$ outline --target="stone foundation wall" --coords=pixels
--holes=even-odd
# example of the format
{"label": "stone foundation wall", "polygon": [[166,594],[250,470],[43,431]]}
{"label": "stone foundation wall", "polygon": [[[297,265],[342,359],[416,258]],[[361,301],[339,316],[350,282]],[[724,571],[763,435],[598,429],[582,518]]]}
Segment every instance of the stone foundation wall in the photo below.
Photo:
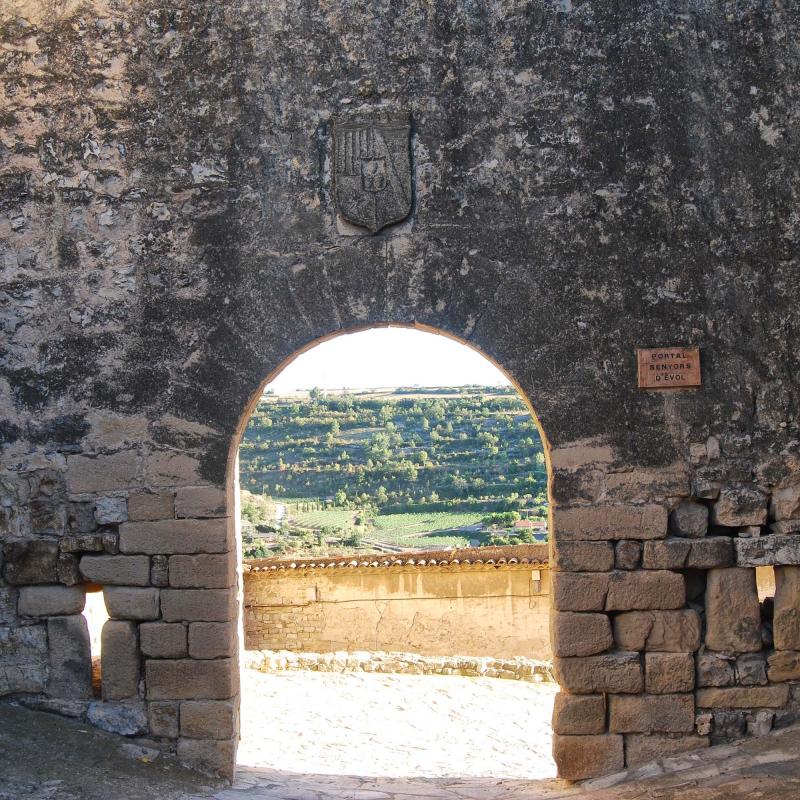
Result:
{"label": "stone foundation wall", "polygon": [[321,652],[366,650],[391,651],[443,656],[458,655],[503,657],[522,656],[542,660],[550,660],[549,623],[550,582],[548,569],[506,565],[496,567],[462,565],[448,566],[349,567],[337,569],[305,569],[244,573],[244,611],[245,645],[248,650],[283,650]]}

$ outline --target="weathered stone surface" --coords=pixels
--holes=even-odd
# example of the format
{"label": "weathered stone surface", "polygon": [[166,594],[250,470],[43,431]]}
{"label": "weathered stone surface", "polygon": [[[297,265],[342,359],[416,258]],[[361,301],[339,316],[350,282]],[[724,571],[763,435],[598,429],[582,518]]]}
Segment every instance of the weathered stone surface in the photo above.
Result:
{"label": "weathered stone surface", "polygon": [[708,528],[709,511],[707,505],[691,500],[684,500],[669,514],[669,533],[674,536],[696,539],[706,535]]}
{"label": "weathered stone surface", "polygon": [[606,720],[606,704],[604,695],[571,695],[560,691],[556,696],[554,703],[553,718],[553,729],[556,734],[567,735],[582,735],[599,734],[605,732]]}
{"label": "weathered stone surface", "polygon": [[63,552],[59,552],[57,563],[57,573],[59,582],[66,586],[74,586],[81,582],[78,558],[72,554]]}
{"label": "weathered stone surface", "polygon": [[6,582],[13,585],[42,584],[52,584],[59,583],[58,570],[58,558],[59,550],[58,543],[53,541],[33,540],[34,541],[8,543],[3,546],[3,576]]}
{"label": "weathered stone surface", "polygon": [[90,698],[92,691],[91,652],[88,626],[85,617],[79,614],[74,616],[51,617],[47,623],[47,629],[49,664],[46,692],[49,696],[70,699]]}
{"label": "weathered stone surface", "polygon": [[122,553],[170,554],[222,553],[231,549],[231,540],[227,518],[217,519],[190,519],[144,522],[127,522],[120,526],[120,549]]}
{"label": "weathered stone surface", "polygon": [[580,780],[622,770],[624,766],[624,741],[622,736],[613,734],[586,736],[566,736],[555,734],[553,738],[553,756],[557,766],[559,775],[565,780]]}
{"label": "weathered stone surface", "polygon": [[232,622],[192,622],[189,626],[189,654],[192,658],[203,659],[225,658],[234,656],[236,652],[237,642],[236,623]]}
{"label": "weathered stone surface", "polygon": [[109,529],[104,529],[93,533],[84,533],[65,537],[60,540],[59,544],[61,552],[70,553],[93,552],[105,552],[111,554],[119,553],[118,533]]}
{"label": "weathered stone surface", "polygon": [[668,539],[664,540],[645,542],[643,548],[642,565],[644,569],[656,570],[663,569],[681,569],[686,565],[691,547],[692,541],[685,539]]}
{"label": "weathered stone surface", "polygon": [[777,683],[787,681],[800,681],[800,652],[796,651],[782,651],[770,654],[768,658],[768,678],[770,682]]}
{"label": "weathered stone surface", "polygon": [[157,487],[189,486],[203,483],[199,468],[199,463],[196,458],[186,453],[178,451],[163,450],[150,452],[145,461],[145,481],[148,486]]}
{"label": "weathered stone surface", "polygon": [[140,673],[140,657],[137,638],[137,626],[133,623],[114,620],[108,620],[103,627],[101,637],[102,694],[105,700],[122,700],[137,696]]}
{"label": "weathered stone surface", "polygon": [[609,698],[609,730],[613,733],[691,733],[694,729],[694,696],[690,694],[674,694],[651,695],[647,694],[637,695],[612,694]]}
{"label": "weathered stone surface", "polygon": [[19,614],[23,616],[61,616],[81,614],[85,604],[85,593],[83,589],[78,587],[54,586],[32,586],[19,589]]}
{"label": "weathered stone surface", "polygon": [[789,697],[789,685],[778,685],[774,686],[709,688],[698,689],[696,693],[696,703],[699,708],[719,708],[742,709],[765,707],[770,708],[779,708],[787,704]]}
{"label": "weathered stone surface", "polygon": [[592,613],[556,612],[551,615],[551,636],[554,655],[560,657],[583,656],[595,655],[609,649],[613,643],[610,620],[606,614]]}
{"label": "weathered stone surface", "polygon": [[571,573],[557,572],[552,574],[553,596],[554,607],[558,610],[567,611],[599,611],[604,609],[609,582],[609,573]]}
{"label": "weathered stone surface", "polygon": [[146,556],[104,555],[84,555],[80,561],[80,572],[87,581],[105,585],[132,586],[148,586],[150,581],[150,559]]}
{"label": "weathered stone surface", "polygon": [[557,543],[554,549],[554,567],[565,572],[597,572],[610,571],[614,566],[614,545],[610,542],[573,542],[567,541],[562,543]]}
{"label": "weathered stone surface", "polygon": [[224,517],[227,511],[226,506],[225,493],[223,489],[212,486],[198,486],[196,487],[181,487],[177,489],[175,497],[175,509],[177,518],[203,518]]}
{"label": "weathered stone surface", "polygon": [[236,585],[236,565],[234,560],[225,555],[174,555],[169,558],[169,579],[171,587],[180,588],[227,588]]}
{"label": "weathered stone surface", "polygon": [[22,692],[36,693],[44,691],[47,676],[48,658],[47,633],[44,624],[18,628],[0,627],[0,695]]}
{"label": "weathered stone surface", "polygon": [[236,753],[237,737],[228,740],[179,738],[177,748],[177,754],[180,762],[193,769],[206,774],[218,775],[229,780],[233,778]]}
{"label": "weathered stone surface", "polygon": [[140,483],[140,455],[135,449],[110,454],[93,456],[74,455],[67,457],[67,480],[69,491],[74,494],[79,494],[131,488]]}
{"label": "weathered stone surface", "polygon": [[617,646],[625,650],[664,652],[694,652],[700,647],[701,624],[699,616],[695,611],[687,609],[676,611],[660,611],[630,612],[617,615],[614,620],[614,636]]}
{"label": "weathered stone surface", "polygon": [[771,732],[776,712],[771,710],[760,710],[746,714],[747,724],[747,732],[748,736],[766,736]]}
{"label": "weathered stone surface", "polygon": [[766,662],[763,653],[747,653],[739,656],[736,660],[736,683],[742,686],[750,686],[767,685],[767,680]]}
{"label": "weathered stone surface", "polygon": [[661,609],[680,609],[685,603],[685,588],[683,576],[669,571],[627,572],[616,571],[610,574],[608,594],[606,598],[606,610],[614,611]]}
{"label": "weathered stone surface", "polygon": [[18,619],[17,613],[18,599],[18,590],[14,588],[4,588],[0,587],[0,626],[12,625],[17,623]]}
{"label": "weathered stone surface", "polygon": [[710,741],[709,736],[652,734],[648,735],[636,734],[626,734],[625,739],[626,767],[633,768],[649,762],[709,747]]}
{"label": "weathered stone surface", "polygon": [[800,566],[776,566],[774,570],[775,576],[775,585],[773,627],[773,642],[776,650],[800,650]]}
{"label": "weathered stone surface", "polygon": [[160,587],[165,587],[169,586],[169,557],[164,555],[156,555],[151,557],[150,581],[153,586]]}
{"label": "weathered stone surface", "polygon": [[113,619],[132,620],[152,620],[159,618],[159,590],[154,588],[147,588],[112,586],[107,586],[104,590],[104,600],[109,617]]}
{"label": "weathered stone surface", "polygon": [[573,694],[619,693],[638,693],[644,689],[644,680],[641,663],[638,653],[617,652],[602,655],[577,658],[555,658],[554,663],[554,673],[557,681],[562,688]]}
{"label": "weathered stone surface", "polygon": [[[791,520],[784,520],[771,523],[768,527],[769,533],[782,535],[796,533],[800,532],[800,519],[793,519]],[[758,531],[764,531],[760,527]]]}
{"label": "weathered stone surface", "polygon": [[157,701],[148,703],[149,728],[152,736],[167,738],[177,738],[179,735],[179,703],[171,701]]}
{"label": "weathered stone surface", "polygon": [[642,565],[646,569],[679,569],[690,568],[703,569],[732,566],[736,563],[733,542],[729,536],[704,538],[696,541],[687,539],[673,539],[645,542]]}
{"label": "weathered stone surface", "polygon": [[690,692],[695,688],[695,664],[693,656],[689,653],[645,653],[645,691],[649,694],[662,694]]}
{"label": "weathered stone surface", "polygon": [[109,496],[101,496],[95,501],[94,515],[96,522],[101,525],[109,525],[118,524],[126,521],[128,517],[127,508],[127,501],[125,497]]}
{"label": "weathered stone surface", "polygon": [[705,642],[709,649],[726,652],[752,652],[761,650],[760,613],[754,570],[735,568],[709,570],[707,581],[705,604],[706,616],[706,629]]}
{"label": "weathered stone surface", "polygon": [[165,660],[146,660],[145,665],[146,682],[148,699],[157,700],[230,699],[238,692],[238,673],[235,663],[232,659],[198,660],[189,659]]}
{"label": "weathered stone surface", "polygon": [[192,621],[224,622],[236,617],[236,596],[235,591],[228,589],[162,589],[161,594],[161,607],[163,619],[168,622]]}
{"label": "weathered stone surface", "polygon": [[752,539],[736,539],[735,544],[737,555],[737,564],[741,567],[747,567],[781,565],[800,565],[800,536],[792,534],[774,534]]}
{"label": "weathered stone surface", "polygon": [[735,659],[731,656],[727,656],[711,652],[705,652],[697,656],[696,681],[698,687],[721,687],[732,686],[735,682]]}
{"label": "weathered stone surface", "polygon": [[172,492],[160,492],[139,491],[130,494],[128,498],[128,520],[133,521],[146,521],[169,520],[174,517],[174,498]]}
{"label": "weathered stone surface", "polygon": [[87,716],[90,723],[95,726],[108,732],[128,736],[140,735],[148,732],[148,720],[144,704],[139,702],[128,703],[93,702],[89,706]]}
{"label": "weathered stone surface", "polygon": [[636,569],[641,565],[642,551],[642,542],[629,540],[623,540],[617,542],[615,546],[615,568],[619,570],[631,570]]}
{"label": "weathered stone surface", "polygon": [[756,525],[764,525],[767,521],[767,498],[763,493],[754,487],[739,486],[729,486],[722,489],[718,498],[711,508],[711,520],[713,524],[721,526],[734,527]]}
{"label": "weathered stone surface", "polygon": [[557,508],[554,515],[555,542],[590,540],[619,540],[624,539],[641,540],[665,538],[667,531],[667,512],[664,507],[657,505],[632,506],[624,505],[610,505],[573,508]]}
{"label": "weathered stone surface", "polygon": [[184,657],[188,654],[187,637],[187,627],[181,623],[146,622],[139,625],[140,647],[142,654],[149,657],[168,658],[179,658]]}
{"label": "weathered stone surface", "polygon": [[771,495],[769,507],[769,515],[771,519],[779,521],[800,519],[800,482],[795,484],[774,490]]}
{"label": "weathered stone surface", "polygon": [[238,734],[238,715],[236,701],[226,701],[200,700],[202,701],[188,701],[180,703],[180,732],[182,736],[197,739],[229,739]]}

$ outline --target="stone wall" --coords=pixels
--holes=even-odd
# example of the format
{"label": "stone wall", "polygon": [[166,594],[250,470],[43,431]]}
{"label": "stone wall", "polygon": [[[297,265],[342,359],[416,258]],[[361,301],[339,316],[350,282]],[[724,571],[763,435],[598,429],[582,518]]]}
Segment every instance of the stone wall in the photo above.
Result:
{"label": "stone wall", "polygon": [[[791,633],[800,477],[797,162],[800,23],[793,5],[744,0],[707,3],[520,0],[499,3],[215,0],[69,0],[58,4],[5,0],[0,11],[0,524],[4,560],[0,590],[0,692],[51,699],[86,696],[86,637],[80,618],[82,563],[106,587],[115,609],[107,637],[118,654],[119,692],[147,711],[147,730],[194,765],[232,773],[235,756],[235,453],[241,430],[265,381],[297,353],[336,333],[392,323],[445,332],[488,355],[515,381],[541,423],[551,475],[556,667],[564,692],[555,711],[556,755],[562,775],[574,778],[612,771],[650,751],[705,744],[711,730],[741,732],[743,717],[792,710],[798,647]],[[408,219],[375,235],[348,225],[334,207],[331,121],[354,110],[410,113],[413,207]],[[636,347],[699,345],[704,385],[695,390],[646,392],[636,388]],[[766,561],[780,566],[770,650],[766,608],[756,613],[749,569]],[[721,662],[722,687],[699,686],[690,663]],[[728,596],[737,600],[736,638],[718,638]],[[756,662],[766,656],[767,685]]]}
{"label": "stone wall", "polygon": [[425,655],[510,657],[521,656],[541,660],[550,660],[549,625],[550,574],[546,568],[527,565],[458,565],[437,566],[358,567],[247,571],[244,576],[244,613],[245,645],[247,650],[285,650],[314,652],[351,651],[395,651]]}

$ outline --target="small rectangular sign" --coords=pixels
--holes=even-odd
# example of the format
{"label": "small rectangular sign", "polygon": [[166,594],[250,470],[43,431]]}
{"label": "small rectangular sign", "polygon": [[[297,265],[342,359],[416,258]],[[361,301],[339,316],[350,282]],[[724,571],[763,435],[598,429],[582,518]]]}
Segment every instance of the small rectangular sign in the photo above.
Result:
{"label": "small rectangular sign", "polygon": [[637,349],[638,375],[638,387],[644,389],[664,389],[697,387],[702,385],[700,365],[700,352],[698,347],[667,347],[658,348]]}

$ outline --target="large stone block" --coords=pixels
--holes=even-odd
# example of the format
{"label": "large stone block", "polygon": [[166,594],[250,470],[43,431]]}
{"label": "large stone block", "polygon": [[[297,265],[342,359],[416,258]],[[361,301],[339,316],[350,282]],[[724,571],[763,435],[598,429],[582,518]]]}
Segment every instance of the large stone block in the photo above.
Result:
{"label": "large stone block", "polygon": [[657,505],[634,506],[630,505],[609,505],[572,508],[556,508],[553,514],[555,542],[590,540],[616,540],[627,539],[640,540],[664,538],[667,533],[667,512],[664,507]]}
{"label": "large stone block", "polygon": [[83,611],[85,603],[85,590],[80,587],[52,586],[32,586],[28,587],[21,587],[19,591],[19,615],[36,617],[78,615]]}
{"label": "large stone block", "polygon": [[614,566],[614,548],[612,542],[573,542],[568,541],[557,543],[554,547],[554,568],[566,572],[597,572],[610,571]]}
{"label": "large stone block", "polygon": [[614,620],[614,636],[617,646],[625,650],[643,650],[657,652],[694,652],[700,647],[701,622],[698,614],[694,610],[685,609],[677,611],[660,611],[630,612],[617,615]]}
{"label": "large stone block", "polygon": [[782,651],[771,654],[768,658],[768,678],[770,682],[777,683],[788,681],[800,681],[800,652],[796,651]]}
{"label": "large stone block", "polygon": [[32,541],[7,543],[3,547],[3,576],[6,582],[13,585],[48,584],[59,584],[58,567],[59,545],[54,541],[34,540]]}
{"label": "large stone block", "polygon": [[769,516],[774,520],[778,521],[800,519],[800,483],[796,483],[792,485],[777,489],[772,493],[769,506]]}
{"label": "large stone block", "polygon": [[692,692],[695,686],[695,664],[693,655],[689,653],[645,653],[645,691],[650,695]]}
{"label": "large stone block", "polygon": [[118,533],[111,529],[103,529],[93,533],[84,533],[63,537],[59,543],[60,550],[64,553],[80,553],[87,552],[117,554],[119,550],[119,538]]}
{"label": "large stone block", "polygon": [[602,611],[605,607],[605,601],[608,590],[609,580],[609,573],[576,573],[552,572],[553,600],[555,608],[562,611]]}
{"label": "large stone block", "polygon": [[707,576],[705,603],[706,617],[706,632],[705,641],[708,649],[726,652],[752,652],[760,650],[762,646],[760,626],[760,610],[756,586],[755,570],[738,568],[711,569]]}
{"label": "large stone block", "polygon": [[137,696],[140,676],[140,657],[137,638],[137,628],[134,623],[114,620],[108,620],[103,627],[101,637],[101,655],[102,695],[105,700],[122,700]]}
{"label": "large stone block", "polygon": [[695,719],[693,694],[611,695],[609,699],[609,730],[613,733],[691,733],[694,729]]}
{"label": "large stone block", "polygon": [[606,734],[602,735],[566,736],[555,734],[553,738],[553,756],[557,766],[559,778],[570,780],[583,780],[620,771],[624,768],[624,741],[621,735]]}
{"label": "large stone block", "polygon": [[662,609],[678,609],[685,605],[685,585],[683,575],[667,571],[638,571],[632,572],[616,571],[610,574],[609,588],[606,600],[606,610],[615,611]]}
{"label": "large stone block", "polygon": [[737,564],[741,567],[748,567],[782,565],[800,565],[800,535],[790,534],[774,534],[750,539],[736,539],[735,546],[737,553]]}
{"label": "large stone block", "polygon": [[650,570],[681,569],[685,566],[693,542],[688,539],[667,539],[663,540],[644,542],[642,564],[643,568]]}
{"label": "large stone block", "polygon": [[713,524],[720,526],[735,527],[757,525],[764,525],[767,521],[767,498],[761,491],[754,487],[741,486],[723,487],[718,498],[711,508],[711,520]]}
{"label": "large stone block", "polygon": [[199,772],[214,775],[218,775],[229,780],[233,778],[238,737],[234,737],[228,740],[179,738],[177,748],[177,754],[181,763]]}
{"label": "large stone block", "polygon": [[644,687],[644,679],[639,653],[623,652],[616,652],[596,656],[569,658],[555,658],[554,663],[554,674],[559,685],[568,692],[574,694],[618,693],[640,693]]}
{"label": "large stone block", "polygon": [[766,685],[768,682],[767,676],[766,661],[764,654],[760,653],[746,653],[737,657],[736,662],[736,681],[738,685],[745,686],[751,686]]}
{"label": "large stone block", "polygon": [[169,576],[170,586],[176,588],[228,588],[236,585],[236,560],[233,554],[211,555],[172,555],[169,560]]}
{"label": "large stone block", "polygon": [[44,691],[47,674],[48,658],[47,633],[44,624],[18,628],[0,627],[0,696],[13,693],[38,693]]}
{"label": "large stone block", "polygon": [[113,619],[134,620],[152,620],[159,618],[159,590],[154,588],[147,588],[112,586],[107,586],[104,590],[104,600],[109,617]]}
{"label": "large stone block", "polygon": [[599,734],[604,732],[606,723],[605,715],[606,705],[604,695],[571,695],[560,691],[555,698],[552,721],[554,733],[564,735],[582,735]]}
{"label": "large stone block", "polygon": [[141,491],[130,494],[128,500],[128,520],[133,521],[146,521],[169,520],[174,518],[174,498],[172,492],[157,492]]}
{"label": "large stone block", "polygon": [[208,700],[182,702],[180,706],[180,732],[182,736],[197,739],[229,739],[238,734],[238,712],[236,700],[216,701]]}
{"label": "large stone block", "polygon": [[238,673],[234,659],[198,660],[190,659],[168,660],[147,660],[145,669],[148,700],[230,699],[238,693]]}
{"label": "large stone block", "polygon": [[160,738],[177,738],[179,735],[179,703],[172,701],[157,701],[148,703],[149,726],[151,735]]}
{"label": "large stone block", "polygon": [[642,543],[638,541],[628,540],[621,540],[616,543],[615,548],[615,568],[622,570],[632,570],[637,569],[641,566],[642,550]]}
{"label": "large stone block", "polygon": [[706,535],[708,529],[709,511],[707,505],[691,500],[684,500],[669,514],[669,532],[674,536],[696,539]]}
{"label": "large stone block", "polygon": [[140,649],[145,656],[157,658],[181,658],[186,656],[188,652],[187,645],[187,627],[181,623],[147,622],[141,624],[139,628],[140,642]]}
{"label": "large stone block", "polygon": [[705,652],[697,656],[696,679],[697,687],[721,687],[730,686],[735,683],[735,661],[733,657],[711,652]]}
{"label": "large stone block", "polygon": [[126,521],[128,517],[127,510],[127,501],[125,497],[117,496],[101,496],[95,501],[94,515],[96,522],[101,525],[112,525],[119,524]]}
{"label": "large stone block", "polygon": [[774,612],[773,621],[773,634],[774,646],[776,650],[800,650],[800,566],[776,566],[774,570],[775,578]]}
{"label": "large stone block", "polygon": [[80,561],[80,571],[83,577],[89,582],[105,585],[136,586],[148,586],[150,581],[150,560],[148,556],[105,555],[84,555]]}
{"label": "large stone block", "polygon": [[74,455],[67,457],[67,481],[69,490],[73,495],[131,488],[141,483],[141,469],[139,453],[134,449],[111,454],[94,456]]}
{"label": "large stone block", "polygon": [[703,569],[734,566],[736,558],[732,539],[726,536],[721,537],[711,537],[695,540],[675,538],[644,543],[643,564],[644,569],[682,569],[686,568]]}
{"label": "large stone block", "polygon": [[551,616],[551,637],[554,656],[560,657],[583,656],[595,655],[609,649],[613,644],[610,620],[606,614],[565,612],[554,611]]}
{"label": "large stone block", "polygon": [[183,452],[163,450],[149,453],[145,462],[145,478],[148,486],[159,487],[166,486],[170,487],[199,485],[204,484],[200,474],[200,465],[197,459]]}
{"label": "large stone block", "polygon": [[223,517],[227,514],[225,493],[223,489],[213,486],[198,486],[194,487],[182,487],[177,489],[175,499],[176,517],[181,518],[204,518]]}
{"label": "large stone block", "polygon": [[652,761],[706,748],[710,746],[710,736],[663,734],[625,734],[626,767],[634,768]]}
{"label": "large stone block", "polygon": [[236,594],[234,590],[228,589],[163,589],[161,593],[161,606],[163,619],[168,622],[191,621],[223,622],[236,618]]}
{"label": "large stone block", "polygon": [[207,659],[231,657],[235,655],[237,646],[237,633],[235,620],[227,622],[192,622],[189,626],[189,653],[192,658],[201,659]]}
{"label": "large stone block", "polygon": [[227,518],[197,520],[191,519],[144,522],[127,522],[120,526],[120,549],[122,553],[169,554],[223,553],[232,549],[232,538]]}
{"label": "large stone block", "polygon": [[81,614],[72,616],[51,617],[47,623],[47,630],[49,657],[49,666],[46,692],[50,697],[76,699],[90,698],[92,694],[92,673],[90,640],[87,621]]}
{"label": "large stone block", "polygon": [[696,703],[699,708],[717,708],[740,709],[765,708],[779,708],[785,706],[789,699],[790,686],[784,685],[744,687],[710,688],[698,689],[696,693]]}

